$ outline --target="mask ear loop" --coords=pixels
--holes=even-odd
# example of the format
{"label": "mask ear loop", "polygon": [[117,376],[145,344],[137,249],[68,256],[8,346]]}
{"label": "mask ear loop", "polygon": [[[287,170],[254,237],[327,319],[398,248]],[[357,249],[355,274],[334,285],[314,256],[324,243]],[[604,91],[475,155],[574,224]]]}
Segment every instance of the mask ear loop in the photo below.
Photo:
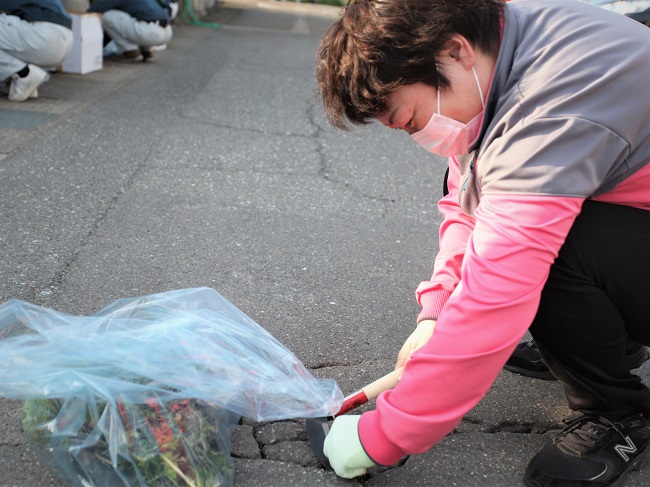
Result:
{"label": "mask ear loop", "polygon": [[477,84],[481,101],[483,109],[485,109],[485,104],[481,86],[476,72],[473,66],[472,65],[472,70],[475,80]]}
{"label": "mask ear loop", "polygon": [[440,77],[439,70],[439,66],[436,64],[435,66],[437,75],[436,79],[438,80],[436,89],[437,93],[437,114],[440,115],[440,92],[439,75]]}
{"label": "mask ear loop", "polygon": [[[482,91],[481,85],[476,72],[473,66],[471,67],[478,89],[482,105],[482,108],[485,109],[485,104],[484,97]],[[439,86],[438,84],[437,91],[437,112],[439,116],[440,114],[440,91]],[[437,70],[437,65],[436,68]]]}

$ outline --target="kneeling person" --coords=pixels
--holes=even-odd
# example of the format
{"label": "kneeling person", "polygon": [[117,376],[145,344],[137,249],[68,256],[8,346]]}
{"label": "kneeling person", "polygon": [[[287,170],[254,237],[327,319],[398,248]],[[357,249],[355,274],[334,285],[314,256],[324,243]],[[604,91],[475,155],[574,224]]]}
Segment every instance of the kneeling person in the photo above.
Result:
{"label": "kneeling person", "polygon": [[171,16],[172,11],[170,0],[94,0],[87,11],[102,14],[102,24],[105,34],[105,45],[112,39],[122,53],[112,57],[117,60],[146,60],[152,57],[151,47],[167,44],[172,38]]}
{"label": "kneeling person", "polygon": [[72,19],[65,10],[59,0],[40,0],[36,2],[28,0],[0,0],[0,82],[11,101],[21,102],[38,96],[38,87],[48,79],[49,75],[42,67],[49,67],[59,65],[68,54],[72,46],[73,39],[71,27]]}

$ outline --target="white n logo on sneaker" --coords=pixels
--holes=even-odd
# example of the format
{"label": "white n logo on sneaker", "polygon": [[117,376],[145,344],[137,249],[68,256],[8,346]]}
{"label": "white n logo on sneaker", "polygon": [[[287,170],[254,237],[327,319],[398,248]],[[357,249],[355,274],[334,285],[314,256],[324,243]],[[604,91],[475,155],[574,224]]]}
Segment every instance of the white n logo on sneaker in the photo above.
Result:
{"label": "white n logo on sneaker", "polygon": [[629,436],[625,436],[624,438],[627,443],[627,446],[622,444],[617,444],[614,448],[616,451],[622,458],[626,463],[630,459],[627,454],[632,454],[636,453],[637,449],[633,442],[631,440]]}

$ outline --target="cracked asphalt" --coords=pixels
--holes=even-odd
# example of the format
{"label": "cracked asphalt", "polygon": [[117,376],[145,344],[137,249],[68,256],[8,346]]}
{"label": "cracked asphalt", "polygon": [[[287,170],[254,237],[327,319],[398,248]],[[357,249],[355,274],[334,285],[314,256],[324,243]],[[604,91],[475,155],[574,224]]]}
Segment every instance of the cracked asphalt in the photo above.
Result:
{"label": "cracked asphalt", "polygon": [[[263,326],[299,358],[317,377],[335,379],[345,395],[391,371],[399,348],[412,329],[418,311],[413,292],[420,281],[429,277],[437,243],[438,215],[435,204],[441,192],[445,163],[423,151],[402,134],[373,125],[346,134],[329,128],[314,92],[314,58],[321,36],[336,16],[335,8],[267,1],[232,0],[218,4],[202,20],[224,24],[224,29],[175,24],[175,39],[148,64],[105,63],[103,70],[81,76],[57,73],[39,90],[40,98],[16,105],[0,98],[0,301],[18,298],[74,314],[90,314],[114,299],[188,287],[211,286]],[[348,482],[322,468],[308,447],[303,418],[259,424],[245,418],[233,434],[231,452],[235,462],[235,484],[241,486],[519,486],[528,461],[548,440],[568,412],[558,383],[524,378],[504,371],[481,403],[469,413],[453,433],[424,454],[411,456],[394,468],[376,468],[363,477]],[[20,402],[0,398],[0,485],[27,487],[60,486],[65,484],[36,461],[20,428]],[[630,474],[626,487],[650,487],[650,470]],[[650,363],[638,370],[646,383],[650,383]]]}

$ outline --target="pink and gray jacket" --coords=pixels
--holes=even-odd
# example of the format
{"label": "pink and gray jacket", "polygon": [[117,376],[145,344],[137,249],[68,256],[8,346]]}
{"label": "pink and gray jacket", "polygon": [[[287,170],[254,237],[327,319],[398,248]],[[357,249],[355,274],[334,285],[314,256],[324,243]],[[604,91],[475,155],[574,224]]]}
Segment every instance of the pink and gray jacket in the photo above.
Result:
{"label": "pink and gray jacket", "polygon": [[493,75],[480,134],[469,155],[449,159],[449,194],[438,203],[444,219],[440,229],[440,247],[431,279],[421,283],[416,292],[422,310],[417,320],[438,319],[433,338],[412,356],[397,387],[379,396],[375,410],[362,414],[358,433],[368,454],[377,464],[392,465],[405,455],[424,452],[449,433],[484,396],[534,319],[549,270],[586,198],[650,210],[650,29],[623,16],[573,0],[513,0],[505,6],[502,44]]}

